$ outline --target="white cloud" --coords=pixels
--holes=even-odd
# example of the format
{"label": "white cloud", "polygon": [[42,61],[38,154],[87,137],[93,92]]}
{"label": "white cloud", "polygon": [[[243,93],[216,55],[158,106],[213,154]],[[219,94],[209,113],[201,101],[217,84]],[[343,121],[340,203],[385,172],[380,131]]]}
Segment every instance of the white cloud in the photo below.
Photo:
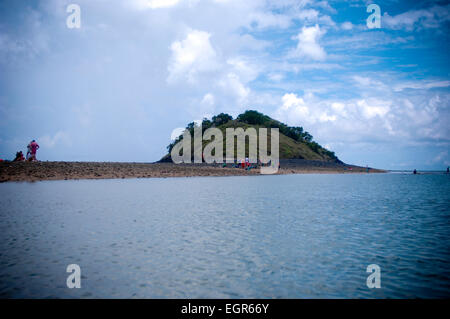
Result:
{"label": "white cloud", "polygon": [[215,102],[214,95],[210,94],[212,93],[209,93],[205,94],[201,102],[202,104],[210,106],[214,105]]}
{"label": "white cloud", "polygon": [[335,120],[339,118],[345,119],[348,117],[347,106],[345,103],[339,102],[331,102],[330,104],[331,106],[330,113],[335,114]]}
{"label": "white cloud", "polygon": [[237,74],[231,72],[227,74],[219,81],[219,86],[223,89],[237,98],[239,104],[243,104],[248,96],[250,92],[250,89],[245,86]]}
{"label": "white cloud", "polygon": [[321,115],[320,113],[319,119],[318,117],[319,122],[332,122],[336,121],[337,117],[334,115],[329,115],[326,113],[322,113]]}
{"label": "white cloud", "polygon": [[325,70],[340,69],[344,69],[341,65],[333,63],[313,63],[309,62],[311,63],[290,63],[285,65],[284,67],[285,71],[293,71],[297,73],[301,71],[316,70]]}
{"label": "white cloud", "polygon": [[153,9],[161,8],[165,8],[174,6],[179,3],[180,0],[149,0],[148,3],[149,7]]}
{"label": "white cloud", "polygon": [[179,3],[180,3],[180,0],[133,0],[132,3],[133,6],[138,9],[154,9],[169,8],[175,6]]}
{"label": "white cloud", "polygon": [[324,99],[319,98],[309,93],[300,96],[294,93],[288,93],[281,97],[281,104],[271,116],[292,126],[303,126],[315,136],[321,143],[376,143],[382,141],[392,143],[427,143],[431,141],[444,141],[444,145],[448,145],[449,138],[448,113],[443,112],[450,98],[448,94],[442,96],[438,95],[425,99],[422,95],[411,96],[407,99],[399,96],[389,94],[382,98],[374,96],[346,100]]}
{"label": "white cloud", "polygon": [[319,45],[318,41],[322,36],[325,32],[316,24],[315,26],[311,27],[303,27],[301,32],[295,37],[298,41],[297,47],[292,53],[292,55],[300,57],[309,58],[313,60],[324,60],[326,56],[325,50]]}
{"label": "white cloud", "polygon": [[394,90],[395,91],[401,91],[405,89],[425,89],[438,88],[449,87],[450,85],[450,81],[419,81],[415,82],[406,82],[395,85]]}
{"label": "white cloud", "polygon": [[301,10],[298,14],[298,18],[301,20],[313,21],[317,20],[319,16],[319,12],[317,10],[313,9],[303,9],[305,10]]}
{"label": "white cloud", "polygon": [[36,140],[39,143],[40,147],[51,148],[59,144],[71,145],[71,141],[69,136],[66,132],[62,131],[58,131],[55,135],[51,136],[52,135],[45,135]]}
{"label": "white cloud", "polygon": [[286,28],[291,25],[291,20],[288,16],[280,14],[275,14],[268,12],[260,11],[253,13],[249,16],[250,22],[250,27],[254,24],[256,24],[257,29],[270,28],[268,27]]}
{"label": "white cloud", "polygon": [[286,93],[282,98],[282,103],[281,110],[284,111],[288,111],[295,114],[300,117],[307,117],[309,114],[309,110],[304,101],[302,98],[293,93]]}
{"label": "white cloud", "polygon": [[344,30],[352,30],[354,26],[351,22],[347,21],[341,24],[341,28]]}
{"label": "white cloud", "polygon": [[385,27],[397,30],[404,29],[402,30],[410,31],[417,29],[438,28],[442,26],[446,22],[450,21],[450,5],[445,6],[434,6],[430,8],[425,9],[413,10],[408,11],[397,15],[391,16],[386,11],[383,15],[381,19],[382,23],[382,27]]}
{"label": "white cloud", "polygon": [[247,60],[241,57],[234,57],[227,60],[227,64],[231,67],[231,71],[239,76],[240,79],[245,82],[248,82],[256,78],[259,73],[259,71],[255,65],[251,65]]}
{"label": "white cloud", "polygon": [[367,77],[363,77],[358,75],[354,75],[356,76],[353,76],[354,81],[363,86],[368,86],[372,85],[372,81],[371,79]]}
{"label": "white cloud", "polygon": [[370,119],[376,116],[383,117],[388,113],[390,109],[389,107],[390,103],[382,100],[374,99],[369,100],[369,101],[365,99],[361,99],[356,102],[356,103],[361,109],[364,116],[368,119]]}
{"label": "white cloud", "polygon": [[284,75],[280,73],[270,73],[268,76],[269,79],[273,82],[279,82],[284,79]]}
{"label": "white cloud", "polygon": [[178,127],[178,128],[173,129],[171,133],[171,138],[170,136],[171,141],[172,141],[176,140],[179,136],[183,134],[185,130],[186,129],[182,127]]}
{"label": "white cloud", "polygon": [[[381,29],[376,32],[364,32],[367,30],[365,24],[363,29],[361,29],[361,25],[356,25],[352,32],[342,32],[343,35],[336,37],[330,37],[322,42],[331,51],[335,53],[342,52],[344,57],[349,57],[349,52],[353,52],[357,50],[372,48],[376,50],[389,45],[394,45],[407,44],[412,42],[415,40],[414,36],[398,36],[394,33],[387,33]],[[354,31],[356,27],[358,30]]]}
{"label": "white cloud", "polygon": [[322,14],[317,10],[315,9],[309,8],[305,8],[296,13],[293,14],[293,18],[301,21],[304,23],[310,23],[308,24],[318,23],[322,25],[332,26],[336,25],[334,21],[332,20],[330,16]]}
{"label": "white cloud", "polygon": [[211,33],[203,31],[195,30],[190,30],[184,40],[173,42],[170,47],[172,54],[168,68],[169,72],[168,82],[172,82],[185,77],[190,83],[195,82],[196,77],[199,73],[211,71],[215,70],[219,67],[217,59],[217,54],[210,42]]}
{"label": "white cloud", "polygon": [[[174,87],[178,85],[179,90],[184,90],[183,81],[189,82],[190,88],[187,113],[191,116],[201,117],[206,116],[212,116],[216,108],[226,108],[227,112],[241,111],[247,106],[251,92],[248,83],[254,80],[262,71],[258,61],[249,59],[249,50],[244,50],[238,55],[239,47],[232,49],[226,45],[230,39],[217,36],[218,45],[223,44],[216,49],[211,42],[211,33],[197,30],[190,29],[184,39],[173,42],[170,47],[172,53],[169,61],[167,82]],[[231,44],[236,46],[236,40]],[[246,40],[243,47],[248,44]],[[243,37],[248,40],[248,35]],[[237,37],[233,34],[232,39]]]}
{"label": "white cloud", "polygon": [[19,29],[18,35],[14,33],[8,34],[0,21],[0,62],[3,63],[15,62],[19,60],[23,57],[32,58],[41,54],[49,53],[50,38],[44,29],[43,22],[43,17],[41,13],[36,10],[28,8],[24,14],[24,21],[16,27]]}
{"label": "white cloud", "polygon": [[216,103],[216,99],[214,94],[210,93],[206,93],[201,99],[198,103],[196,98],[194,100],[189,111],[191,117],[202,118],[209,118],[213,116],[214,114]]}
{"label": "white cloud", "polygon": [[294,93],[287,93],[281,98],[282,104],[275,113],[277,118],[281,119],[289,124],[298,123],[306,123],[311,124],[318,123],[333,122],[339,118],[330,111],[330,107],[324,108],[320,107],[314,95],[310,93],[305,94],[302,98]]}
{"label": "white cloud", "polygon": [[367,76],[353,75],[352,79],[356,84],[359,87],[367,89],[371,89],[384,90],[388,89],[385,83]]}

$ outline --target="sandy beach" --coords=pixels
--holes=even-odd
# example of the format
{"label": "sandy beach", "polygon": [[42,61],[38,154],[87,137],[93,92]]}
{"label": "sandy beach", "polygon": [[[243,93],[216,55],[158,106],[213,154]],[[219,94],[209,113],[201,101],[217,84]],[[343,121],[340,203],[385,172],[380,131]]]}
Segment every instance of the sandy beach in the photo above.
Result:
{"label": "sandy beach", "polygon": [[[135,163],[113,162],[67,162],[59,161],[57,162],[4,162],[0,163],[0,182],[17,181],[63,180],[86,179],[106,179],[129,178],[174,177],[211,176],[229,176],[252,175],[260,175],[259,169],[246,170],[232,167],[229,163],[226,168],[219,164],[184,164],[162,163]],[[367,168],[337,163],[302,160],[281,160],[281,168],[277,174],[297,174],[320,173],[367,173]],[[381,172],[384,170],[370,169],[370,173]]]}

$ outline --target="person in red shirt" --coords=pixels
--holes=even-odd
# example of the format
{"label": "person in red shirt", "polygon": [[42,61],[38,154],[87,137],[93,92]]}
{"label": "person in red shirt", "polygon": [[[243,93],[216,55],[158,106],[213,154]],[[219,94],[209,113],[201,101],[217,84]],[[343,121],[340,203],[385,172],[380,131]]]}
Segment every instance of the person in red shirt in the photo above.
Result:
{"label": "person in red shirt", "polygon": [[29,147],[31,155],[30,160],[33,161],[37,160],[36,157],[36,153],[39,148],[39,146],[34,139],[32,142],[30,142]]}

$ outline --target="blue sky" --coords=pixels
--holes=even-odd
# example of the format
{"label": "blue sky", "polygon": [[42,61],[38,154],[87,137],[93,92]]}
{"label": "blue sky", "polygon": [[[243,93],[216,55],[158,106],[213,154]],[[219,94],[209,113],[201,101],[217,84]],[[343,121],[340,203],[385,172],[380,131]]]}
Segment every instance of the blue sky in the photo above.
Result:
{"label": "blue sky", "polygon": [[[316,141],[332,150],[345,162],[389,169],[443,169],[450,165],[449,143],[450,84],[449,45],[450,6],[444,1],[411,1],[193,0],[152,0],[4,1],[0,1],[0,158],[11,159],[17,150],[25,150],[30,139],[36,139],[41,146],[38,155],[39,160],[120,161],[152,162],[163,156],[173,130],[190,122],[222,112],[235,116],[248,109],[256,109],[290,125],[302,126],[313,135]],[[372,2],[381,7],[381,29],[369,29],[366,24],[367,7]],[[68,29],[66,7],[73,2],[81,7],[81,28]]]}

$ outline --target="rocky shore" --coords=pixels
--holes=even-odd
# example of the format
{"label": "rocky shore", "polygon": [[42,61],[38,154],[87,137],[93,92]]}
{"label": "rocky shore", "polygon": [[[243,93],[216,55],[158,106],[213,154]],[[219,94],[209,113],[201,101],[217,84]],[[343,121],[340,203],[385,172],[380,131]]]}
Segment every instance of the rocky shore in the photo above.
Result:
{"label": "rocky shore", "polygon": [[[106,179],[129,178],[174,177],[211,176],[229,176],[252,175],[260,175],[259,169],[246,170],[239,168],[235,168],[230,164],[223,168],[221,164],[184,164],[162,163],[135,163],[113,162],[0,162],[0,182],[17,181],[63,180],[86,179]],[[281,160],[281,168],[277,174],[331,173],[367,173],[366,167],[361,167],[339,163],[305,160],[292,160]],[[384,172],[383,170],[369,169],[370,173]]]}

